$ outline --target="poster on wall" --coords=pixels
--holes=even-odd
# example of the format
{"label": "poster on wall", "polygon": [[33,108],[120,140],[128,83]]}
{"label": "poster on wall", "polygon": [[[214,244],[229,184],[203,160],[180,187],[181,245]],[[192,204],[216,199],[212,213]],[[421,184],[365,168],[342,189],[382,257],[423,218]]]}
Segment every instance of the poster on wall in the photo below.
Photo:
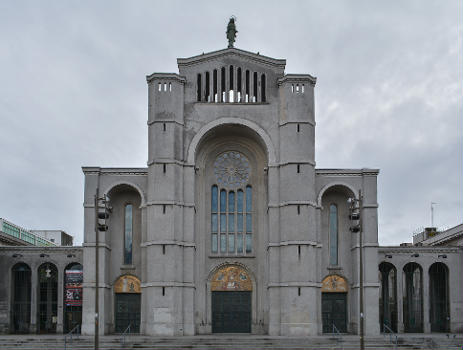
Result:
{"label": "poster on wall", "polygon": [[82,306],[82,293],[83,271],[69,270],[65,272],[65,306]]}

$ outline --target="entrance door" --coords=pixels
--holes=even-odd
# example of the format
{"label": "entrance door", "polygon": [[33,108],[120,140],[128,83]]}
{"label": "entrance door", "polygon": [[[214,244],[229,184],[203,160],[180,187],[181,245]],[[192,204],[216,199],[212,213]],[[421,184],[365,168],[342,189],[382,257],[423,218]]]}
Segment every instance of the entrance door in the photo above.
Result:
{"label": "entrance door", "polygon": [[322,293],[322,311],[323,333],[329,333],[333,332],[333,323],[340,332],[345,333],[347,332],[347,293]]}
{"label": "entrance door", "polygon": [[232,292],[228,291],[223,292],[219,291],[214,291],[212,294],[212,333],[251,333],[251,292],[247,291]]}
{"label": "entrance door", "polygon": [[129,325],[131,325],[130,329],[130,333],[139,333],[140,323],[140,294],[130,293],[115,293],[116,298],[115,327],[115,333],[122,333],[126,330]]}

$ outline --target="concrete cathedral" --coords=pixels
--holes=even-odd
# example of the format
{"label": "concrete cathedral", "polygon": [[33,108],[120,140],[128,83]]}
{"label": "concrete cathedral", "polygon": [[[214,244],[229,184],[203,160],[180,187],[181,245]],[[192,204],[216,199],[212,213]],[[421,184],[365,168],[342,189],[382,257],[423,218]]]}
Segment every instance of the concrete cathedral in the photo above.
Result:
{"label": "concrete cathedral", "polygon": [[[22,248],[20,258],[14,250],[5,249],[1,257],[4,275],[9,275],[3,329],[8,332],[51,330],[57,332],[68,329],[62,297],[66,283],[61,276],[71,252],[83,272],[81,316],[75,316],[74,324],[81,322],[83,335],[95,332],[96,268],[98,273],[99,334],[122,333],[131,324],[131,332],[149,335],[190,335],[216,333],[243,333],[298,336],[331,333],[334,326],[341,333],[358,333],[360,328],[360,288],[363,287],[363,307],[365,336],[377,335],[387,327],[397,332],[458,332],[462,330],[462,279],[457,269],[463,265],[461,248],[449,246],[378,247],[377,169],[318,169],[315,165],[315,125],[314,92],[317,79],[308,74],[286,74],[284,59],[276,59],[234,48],[232,32],[229,48],[177,60],[179,73],[154,73],[148,76],[148,160],[146,168],[117,168],[83,167],[85,178],[84,209],[84,243],[81,249],[47,248],[46,256],[34,257],[38,251]],[[37,298],[17,291],[21,282],[31,286],[47,279],[45,272],[36,276],[44,262],[56,265],[57,301],[52,308],[45,308],[42,328],[41,307],[33,304],[41,300],[41,288]],[[106,199],[109,215],[101,223],[96,245],[97,212],[101,204],[96,197]],[[25,299],[32,311],[8,316]],[[363,263],[362,275],[359,266],[361,248]],[[99,260],[95,261],[97,245]]]}

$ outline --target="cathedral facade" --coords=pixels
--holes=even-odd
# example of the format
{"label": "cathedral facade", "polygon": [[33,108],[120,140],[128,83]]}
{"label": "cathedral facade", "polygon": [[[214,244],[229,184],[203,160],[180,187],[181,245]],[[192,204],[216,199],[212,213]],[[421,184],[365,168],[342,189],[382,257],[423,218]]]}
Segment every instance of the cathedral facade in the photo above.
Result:
{"label": "cathedral facade", "polygon": [[377,263],[378,256],[377,185],[378,169],[316,169],[315,164],[315,126],[314,93],[316,78],[308,74],[285,74],[285,60],[272,58],[230,47],[223,50],[177,60],[179,73],[155,73],[147,77],[149,101],[148,123],[149,147],[147,168],[110,168],[84,167],[85,181],[84,300],[82,333],[92,333],[94,328],[95,268],[95,221],[94,198],[96,192],[107,197],[112,210],[107,220],[108,230],[99,233],[99,306],[101,333],[121,332],[129,324],[141,333],[151,335],[185,335],[232,332],[278,335],[314,335],[333,331],[333,325],[341,332],[359,332],[359,278],[360,232],[350,232],[349,202],[362,200],[363,259],[368,267],[363,270],[365,334],[379,334],[378,311],[379,289]]}
{"label": "cathedral facade", "polygon": [[364,336],[376,336],[381,332],[407,333],[463,332],[463,275],[463,224],[440,233],[431,227],[414,237],[414,243],[391,247],[378,247],[377,169],[319,169],[315,167],[315,127],[314,94],[317,79],[308,74],[285,74],[285,61],[237,49],[231,44],[229,48],[189,58],[178,59],[178,73],[154,73],[148,77],[148,162],[145,168],[117,168],[83,167],[85,178],[84,203],[84,242],[82,247],[58,247],[32,238],[30,232],[3,220],[0,237],[0,272],[4,278],[0,286],[0,333],[57,333],[78,332],[94,334],[97,319],[99,334],[130,333],[169,336],[232,333],[305,336],[339,333],[362,334],[362,314]]}

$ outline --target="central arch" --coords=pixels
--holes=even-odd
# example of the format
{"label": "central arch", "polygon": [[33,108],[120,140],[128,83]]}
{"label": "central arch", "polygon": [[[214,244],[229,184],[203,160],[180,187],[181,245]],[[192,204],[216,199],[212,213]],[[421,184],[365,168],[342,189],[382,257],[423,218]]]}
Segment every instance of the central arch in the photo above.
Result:
{"label": "central arch", "polygon": [[274,147],[269,135],[259,126],[253,122],[245,119],[239,118],[226,117],[217,119],[205,125],[196,133],[191,142],[188,149],[187,156],[187,160],[188,164],[195,164],[196,152],[200,143],[207,134],[214,129],[221,126],[230,125],[237,125],[244,126],[254,131],[260,138],[264,144],[267,151],[268,162],[270,166],[276,164],[276,155]]}

